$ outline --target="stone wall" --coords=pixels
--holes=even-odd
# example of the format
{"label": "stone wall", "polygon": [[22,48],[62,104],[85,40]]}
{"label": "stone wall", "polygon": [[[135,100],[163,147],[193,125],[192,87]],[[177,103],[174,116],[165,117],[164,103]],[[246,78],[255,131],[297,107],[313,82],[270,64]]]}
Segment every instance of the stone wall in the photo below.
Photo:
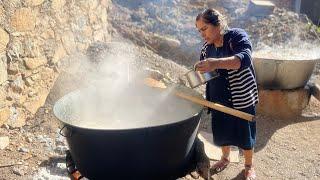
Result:
{"label": "stone wall", "polygon": [[0,126],[6,124],[13,128],[25,125],[27,119],[33,116],[44,103],[59,73],[59,64],[62,59],[79,52],[84,52],[92,42],[100,41],[105,42],[110,40],[110,36],[107,16],[111,2],[110,0],[4,0],[0,2]]}

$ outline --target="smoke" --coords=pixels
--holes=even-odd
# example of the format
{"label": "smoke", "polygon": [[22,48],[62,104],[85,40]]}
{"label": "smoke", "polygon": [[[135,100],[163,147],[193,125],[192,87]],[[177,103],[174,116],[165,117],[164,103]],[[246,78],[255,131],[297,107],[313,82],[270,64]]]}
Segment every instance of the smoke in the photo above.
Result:
{"label": "smoke", "polygon": [[266,58],[284,60],[315,60],[320,59],[320,46],[314,43],[305,42],[300,40],[295,40],[297,41],[292,41],[285,44],[280,44],[272,46],[269,46],[264,44],[260,42],[257,49],[253,52],[253,55],[262,58]]}
{"label": "smoke", "polygon": [[254,53],[256,56],[275,59],[286,60],[311,60],[320,59],[320,41],[317,39],[310,40],[304,39],[301,38],[301,27],[297,27],[293,29],[292,37],[284,42],[276,43],[275,42],[272,46],[264,44],[263,42],[258,42],[257,46],[255,49]]}
{"label": "smoke", "polygon": [[77,90],[68,94],[58,101],[55,106],[55,113],[59,119],[69,124],[86,128],[101,129],[124,129],[155,126],[175,122],[182,120],[187,119],[200,111],[200,107],[192,103],[174,96],[171,89],[163,90],[149,87],[143,83],[143,79],[147,76],[140,64],[139,61],[146,61],[140,57],[137,48],[133,45],[126,42],[119,42],[115,43],[107,43],[103,50],[96,48],[88,48],[98,53],[91,53],[90,57],[84,56],[77,56],[76,59],[78,65],[74,65],[81,76],[83,86]]}

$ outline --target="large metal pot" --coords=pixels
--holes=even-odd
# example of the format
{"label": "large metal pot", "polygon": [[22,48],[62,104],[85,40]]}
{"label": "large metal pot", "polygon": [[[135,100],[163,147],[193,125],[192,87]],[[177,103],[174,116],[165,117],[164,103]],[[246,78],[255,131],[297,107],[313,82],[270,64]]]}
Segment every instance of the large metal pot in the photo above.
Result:
{"label": "large metal pot", "polygon": [[[135,123],[131,121],[138,121],[139,118],[134,118],[134,114],[131,115],[132,118],[122,119],[119,124],[108,127],[105,122],[97,121],[102,126],[91,126],[90,123],[81,123],[76,119],[82,117],[76,116],[73,117],[73,111],[79,113],[79,109],[74,109],[82,106],[80,104],[86,101],[78,100],[82,97],[88,98],[93,96],[83,95],[79,90],[70,93],[58,100],[55,105],[53,110],[56,117],[64,123],[63,133],[66,137],[71,155],[77,168],[82,175],[90,179],[129,179],[174,179],[186,173],[193,159],[194,146],[194,142],[199,125],[200,115],[203,107],[181,99],[175,99],[171,101],[177,103],[171,106],[162,100],[161,105],[156,111],[156,116],[150,117],[150,122],[139,122]],[[168,100],[173,98],[170,94],[150,88],[144,95],[148,102],[155,99],[150,97],[164,96],[168,96]],[[164,110],[160,110],[159,108],[170,108],[181,111],[181,119],[176,119],[176,117],[164,119],[153,119],[159,116],[164,115],[169,118],[171,113]],[[92,110],[103,107],[109,108],[102,104],[97,105]],[[107,113],[104,117],[107,122],[108,118]],[[131,99],[128,103],[133,103]],[[90,120],[95,122],[95,118]]]}
{"label": "large metal pot", "polygon": [[257,81],[258,85],[264,88],[269,89],[293,89],[305,86],[313,72],[315,65],[320,59],[298,60],[285,60],[266,58],[262,58],[254,57],[253,63],[255,68]]}

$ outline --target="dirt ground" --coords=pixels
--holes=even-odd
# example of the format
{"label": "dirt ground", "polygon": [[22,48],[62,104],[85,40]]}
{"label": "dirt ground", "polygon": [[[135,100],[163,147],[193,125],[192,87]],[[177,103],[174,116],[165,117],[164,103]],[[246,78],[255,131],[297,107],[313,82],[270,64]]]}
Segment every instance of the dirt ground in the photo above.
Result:
{"label": "dirt ground", "polygon": [[[320,102],[311,96],[309,104],[301,116],[291,119],[277,119],[264,116],[258,114],[256,119],[258,123],[257,130],[257,143],[255,149],[254,162],[256,168],[258,179],[320,179],[320,138],[319,134],[320,126]],[[50,179],[69,179],[67,175],[65,164],[65,150],[68,148],[64,138],[59,135],[59,130],[62,126],[53,114],[52,110],[53,104],[48,98],[47,102],[43,107],[39,109],[34,118],[27,120],[27,125],[21,128],[15,129],[11,129],[6,126],[0,127],[0,136],[9,136],[10,143],[4,150],[0,150],[0,180]],[[138,49],[145,54],[141,55],[148,59],[149,66],[157,66],[161,72],[169,74],[174,80],[178,73],[187,70],[175,64],[168,63],[168,60],[162,58],[145,49]],[[241,158],[240,163],[232,163],[227,169],[212,177],[215,179],[243,179],[243,157],[240,152]],[[209,121],[208,116],[204,114],[202,120],[200,130],[209,131]],[[315,80],[320,84],[320,79],[318,75]],[[190,176],[187,176],[182,179],[194,179]]]}

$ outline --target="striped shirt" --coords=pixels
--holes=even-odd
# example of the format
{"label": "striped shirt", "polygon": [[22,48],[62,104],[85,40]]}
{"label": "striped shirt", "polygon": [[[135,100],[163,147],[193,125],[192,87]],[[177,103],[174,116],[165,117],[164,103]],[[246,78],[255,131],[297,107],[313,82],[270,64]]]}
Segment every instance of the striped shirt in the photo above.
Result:
{"label": "striped shirt", "polygon": [[203,60],[207,58],[217,58],[235,56],[239,58],[241,63],[240,69],[235,70],[219,69],[215,70],[221,75],[218,78],[211,80],[207,83],[206,92],[206,96],[209,101],[219,102],[223,104],[231,107],[237,109],[243,109],[251,106],[255,106],[258,101],[258,92],[254,69],[252,62],[251,56],[252,46],[249,40],[248,36],[244,30],[236,28],[227,31],[224,37],[224,43],[222,47],[216,48],[212,45],[204,44],[201,50],[200,60]]}

